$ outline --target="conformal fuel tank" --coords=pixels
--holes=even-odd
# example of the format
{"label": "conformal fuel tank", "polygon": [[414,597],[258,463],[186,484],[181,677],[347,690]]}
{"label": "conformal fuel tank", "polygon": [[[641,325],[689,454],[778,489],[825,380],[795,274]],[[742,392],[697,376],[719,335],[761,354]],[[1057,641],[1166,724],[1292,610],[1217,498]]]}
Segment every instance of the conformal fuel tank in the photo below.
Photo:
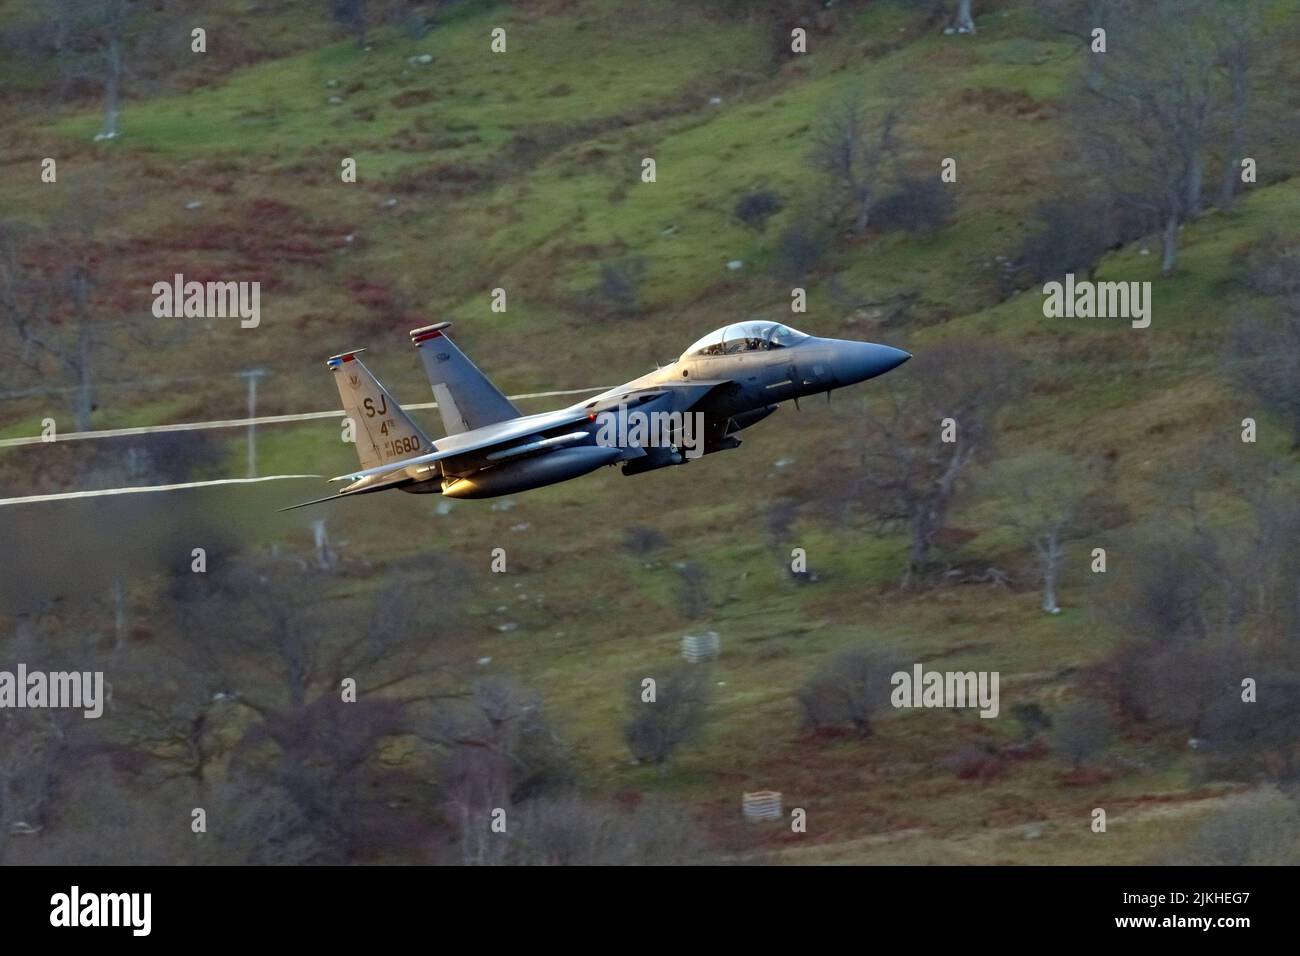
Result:
{"label": "conformal fuel tank", "polygon": [[454,498],[487,498],[524,491],[577,477],[618,460],[624,453],[619,447],[600,446],[583,446],[552,451],[535,457],[507,462],[485,470],[469,478],[448,479],[443,486],[442,495]]}

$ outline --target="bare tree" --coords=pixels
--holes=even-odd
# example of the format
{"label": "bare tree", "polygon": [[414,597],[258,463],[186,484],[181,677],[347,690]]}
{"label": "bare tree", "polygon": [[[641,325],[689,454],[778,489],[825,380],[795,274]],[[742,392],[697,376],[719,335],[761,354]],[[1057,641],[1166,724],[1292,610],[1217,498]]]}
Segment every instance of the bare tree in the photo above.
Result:
{"label": "bare tree", "polygon": [[370,22],[367,0],[329,0],[331,18],[352,32],[356,39],[358,47],[364,47],[366,43]]}
{"label": "bare tree", "polygon": [[1052,28],[1063,32],[1083,42],[1091,42],[1094,30],[1099,28],[1108,30],[1135,5],[1136,0],[1036,0],[1037,13]]}
{"label": "bare tree", "polygon": [[31,836],[14,835],[10,844],[12,863],[43,866],[176,865],[183,861],[205,862],[203,841],[190,830],[192,803],[176,793],[151,791],[145,799],[126,784],[130,777],[116,770],[108,759],[80,757],[74,768],[69,768],[61,781],[58,825]]}
{"label": "bare tree", "polygon": [[956,11],[951,26],[944,32],[948,33],[969,34],[974,35],[976,31],[972,13],[972,0],[958,0]]}
{"label": "bare tree", "polygon": [[1132,573],[1116,586],[1124,594],[1114,605],[1116,614],[1121,614],[1130,632],[1156,642],[1167,644],[1199,642],[1213,638],[1234,636],[1239,617],[1235,610],[1240,601],[1240,582],[1225,554],[1226,538],[1205,528],[1186,528],[1174,526],[1161,533],[1148,531],[1141,546],[1135,549]]}
{"label": "bare tree", "polygon": [[808,582],[816,580],[815,576],[806,569],[801,571],[795,569],[791,556],[791,530],[798,516],[799,502],[790,497],[782,497],[772,503],[766,517],[766,530],[769,544],[783,577],[791,578],[797,581]]}
{"label": "bare tree", "polygon": [[674,594],[683,615],[692,620],[702,619],[707,615],[713,604],[708,570],[697,562],[680,562],[675,567],[678,579]]}
{"label": "bare tree", "polygon": [[1252,101],[1251,74],[1258,58],[1260,37],[1257,12],[1252,5],[1223,10],[1216,25],[1217,65],[1223,76],[1226,100],[1223,118],[1226,132],[1221,137],[1222,176],[1218,204],[1221,209],[1230,210],[1240,183],[1241,163],[1245,153],[1250,124]]}
{"label": "bare tree", "polygon": [[1225,110],[1236,109],[1235,127],[1244,128],[1248,103],[1244,96],[1234,99],[1227,80],[1244,84],[1251,60],[1240,52],[1249,48],[1245,41],[1229,47],[1236,52],[1229,55],[1218,32],[1216,10],[1209,0],[1152,0],[1148,3],[1109,11],[1115,26],[1110,30],[1106,55],[1092,58],[1088,80],[1075,100],[1074,113],[1091,161],[1120,200],[1159,217],[1162,224],[1162,271],[1169,275],[1176,265],[1179,227],[1201,212],[1207,162],[1222,127]]}
{"label": "bare tree", "polygon": [[171,0],[48,0],[31,6],[37,8],[35,18],[25,24],[22,33],[22,48],[41,75],[52,77],[51,92],[58,100],[97,98],[101,101],[103,119],[95,140],[113,140],[120,132],[119,120],[128,86],[153,88],[175,81],[193,61],[190,47],[194,5]]}
{"label": "bare tree", "polygon": [[1300,814],[1294,801],[1273,788],[1227,798],[1225,806],[1192,831],[1183,844],[1172,851],[1161,862],[1177,865],[1229,866],[1300,865]]}
{"label": "bare tree", "polygon": [[1229,375],[1236,386],[1253,397],[1267,410],[1280,416],[1289,430],[1292,450],[1300,449],[1300,295],[1285,305],[1283,314],[1275,319],[1240,319],[1231,332],[1228,360]]}
{"label": "bare tree", "polygon": [[813,167],[825,175],[829,181],[834,213],[848,212],[853,232],[859,235],[865,234],[870,221],[872,206],[881,184],[883,165],[897,157],[901,145],[896,132],[899,116],[896,107],[887,108],[877,116],[873,116],[858,96],[849,96],[830,109],[814,134],[811,161]]}
{"label": "bare tree", "polygon": [[1244,700],[1239,680],[1216,697],[1208,708],[1202,729],[1203,739],[1201,745],[1210,759],[1212,772],[1218,777],[1272,780],[1283,786],[1294,787],[1300,778],[1300,659],[1294,648],[1270,647],[1267,653],[1255,653],[1239,672],[1249,675],[1254,683],[1253,700]]}
{"label": "bare tree", "polygon": [[[95,403],[93,382],[100,354],[109,348],[103,323],[94,321],[91,294],[97,283],[95,266],[98,256],[96,232],[103,209],[96,198],[81,194],[71,210],[62,216],[48,235],[38,237],[14,223],[0,223],[0,331],[14,343],[12,354],[37,376],[52,367],[73,387],[75,429],[87,430]],[[55,264],[45,269],[31,262],[32,258],[57,246]]]}
{"label": "bare tree", "polygon": [[455,833],[460,852],[460,862],[464,865],[489,865],[503,863],[509,847],[505,834],[493,828],[494,816],[504,812],[506,825],[515,810],[508,796],[508,763],[503,754],[485,745],[463,744],[450,755],[443,766],[441,779],[448,821]]}
{"label": "bare tree", "polygon": [[1268,633],[1274,643],[1289,650],[1300,648],[1300,501],[1284,482],[1275,478],[1269,485],[1257,484],[1247,499],[1251,505],[1254,517],[1252,561],[1244,570],[1248,582],[1255,587],[1247,589],[1248,612],[1268,622]]}
{"label": "bare tree", "polygon": [[494,812],[506,813],[507,831],[517,803],[543,798],[567,786],[571,780],[567,749],[551,729],[539,697],[506,678],[494,677],[476,680],[467,699],[437,715],[432,739],[451,750],[440,770],[447,817],[456,832],[463,865],[480,865],[503,862],[510,849],[503,833],[492,828]]}
{"label": "bare tree", "polygon": [[53,710],[6,710],[0,711],[0,863],[4,863],[10,840],[39,836],[54,820],[60,787],[71,765],[69,739],[72,721],[81,719],[81,715]]}
{"label": "bare tree", "polygon": [[95,139],[113,139],[119,135],[119,117],[123,68],[122,31],[129,12],[130,0],[106,0],[103,4],[102,43],[104,74],[104,116],[103,127]]}
{"label": "bare tree", "polygon": [[[66,709],[6,707],[0,710],[0,863],[4,863],[9,850],[16,851],[13,859],[24,859],[22,842],[47,837],[58,822],[68,781],[94,749],[90,726],[96,722],[84,720],[80,712]],[[95,656],[89,641],[67,642],[54,647],[40,615],[18,614],[11,632],[0,632],[0,662],[26,661],[31,671],[80,670],[85,662]]]}
{"label": "bare tree", "polygon": [[861,457],[861,477],[856,481],[866,506],[881,522],[903,524],[911,539],[904,584],[910,584],[927,569],[936,534],[941,530],[970,463],[991,453],[998,415],[1021,392],[1022,382],[1019,364],[1005,349],[980,342],[950,341],[925,350],[910,366],[910,388],[903,394],[896,385],[888,389],[888,412],[868,415],[868,430]]}
{"label": "bare tree", "polygon": [[1048,25],[1077,39],[1084,48],[1085,83],[1090,89],[1095,88],[1100,66],[1106,54],[1092,51],[1095,30],[1108,31],[1130,11],[1136,0],[1037,0],[1038,12]]}
{"label": "bare tree", "polygon": [[711,695],[711,669],[707,666],[679,664],[656,676],[654,701],[643,701],[642,677],[636,679],[631,716],[624,726],[624,738],[634,757],[643,762],[662,765],[681,745],[692,741],[702,728]]}
{"label": "bare tree", "polygon": [[956,0],[954,5],[951,0],[910,0],[910,5],[925,15],[927,24],[943,23],[944,34],[975,34],[976,30],[973,18],[973,0]]}
{"label": "bare tree", "polygon": [[1072,456],[1045,450],[1038,450],[1004,463],[994,471],[993,483],[1006,494],[1005,520],[1022,535],[1032,547],[1038,563],[1039,579],[1043,588],[1041,606],[1044,613],[1059,613],[1058,585],[1065,552],[1065,543],[1074,522],[1078,519],[1084,498],[1090,489],[1090,478],[1086,465]]}
{"label": "bare tree", "polygon": [[[114,705],[112,737],[102,742],[102,749],[122,765],[131,767],[138,783],[149,787],[186,784],[195,806],[208,806],[217,772],[244,722],[245,713],[236,704],[236,698],[213,668],[205,666],[203,656],[187,648],[161,647],[147,650],[139,649],[114,660]],[[202,640],[201,636],[191,631],[190,640]]]}
{"label": "bare tree", "polygon": [[[383,851],[402,852],[429,830],[417,809],[395,809],[382,796],[405,771],[385,764],[379,756],[399,739],[428,759],[451,743],[436,731],[438,712],[464,696],[430,643],[434,624],[455,625],[457,583],[449,566],[436,592],[419,579],[429,570],[419,562],[394,570],[389,587],[377,593],[369,607],[334,593],[335,577],[304,556],[223,564],[203,574],[178,574],[170,593],[184,642],[140,665],[153,670],[153,679],[145,682],[126,668],[118,692],[123,720],[116,722],[120,754],[143,761],[143,769],[156,778],[186,781],[221,807],[230,825],[219,834],[225,853],[250,862],[353,862]],[[256,827],[268,831],[267,841],[255,839]],[[219,776],[210,771],[217,764],[227,769]]]}
{"label": "bare tree", "polygon": [[134,0],[53,0],[45,12],[45,20],[47,51],[58,72],[63,92],[86,83],[96,83],[102,91],[103,121],[95,140],[110,140],[119,136],[119,120],[123,82],[129,53],[134,43],[138,18],[150,16],[138,8]]}
{"label": "bare tree", "polygon": [[628,810],[617,810],[571,794],[533,800],[522,806],[517,813],[517,834],[510,842],[508,862],[525,865],[678,865],[704,861],[707,845],[705,837],[682,810],[659,802],[643,802]]}
{"label": "bare tree", "polygon": [[[1230,747],[1244,735],[1267,747],[1274,767],[1284,774],[1294,754],[1293,736],[1273,737],[1271,727],[1294,727],[1295,673],[1300,671],[1300,611],[1300,573],[1296,573],[1300,531],[1300,508],[1288,483],[1264,473],[1252,455],[1244,466],[1239,452],[1219,452],[1212,446],[1195,450],[1195,460],[1171,470],[1180,477],[1167,481],[1162,494],[1175,507],[1159,518],[1160,532],[1144,534],[1143,544],[1129,546],[1131,572],[1114,580],[1106,600],[1119,626],[1133,636],[1106,665],[1121,707],[1130,716],[1180,730],[1193,742],[1220,740]],[[1254,520],[1226,528],[1212,522],[1202,499],[1212,490],[1216,503],[1224,486],[1234,490]],[[1241,677],[1247,675],[1270,687],[1268,706],[1253,704],[1243,711]]]}
{"label": "bare tree", "polygon": [[1112,230],[1103,204],[1078,196],[1060,196],[1041,203],[1035,211],[1036,227],[1024,240],[1015,257],[1011,272],[1005,277],[1010,283],[1004,290],[1009,293],[1028,284],[1039,283],[1071,273],[1083,273],[1092,278],[1097,262],[1117,238]]}

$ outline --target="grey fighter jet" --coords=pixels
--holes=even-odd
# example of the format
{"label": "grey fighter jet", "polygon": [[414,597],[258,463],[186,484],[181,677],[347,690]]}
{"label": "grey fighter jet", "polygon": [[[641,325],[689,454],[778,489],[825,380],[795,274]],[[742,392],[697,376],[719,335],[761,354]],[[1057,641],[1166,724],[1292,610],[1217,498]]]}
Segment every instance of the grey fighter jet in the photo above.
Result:
{"label": "grey fighter jet", "polygon": [[346,415],[353,421],[361,469],[331,480],[348,483],[336,494],[292,507],[391,489],[459,498],[487,498],[520,492],[581,476],[604,466],[619,464],[624,476],[685,464],[698,457],[740,446],[737,434],[773,413],[782,402],[851,385],[890,371],[910,358],[909,353],[886,345],[814,337],[774,321],[748,321],[723,327],[696,342],[673,363],[613,389],[558,410],[524,416],[447,336],[448,321],[410,331],[411,339],[425,366],[447,435],[432,441],[357,358],[361,349],[333,356],[325,363],[334,376]]}

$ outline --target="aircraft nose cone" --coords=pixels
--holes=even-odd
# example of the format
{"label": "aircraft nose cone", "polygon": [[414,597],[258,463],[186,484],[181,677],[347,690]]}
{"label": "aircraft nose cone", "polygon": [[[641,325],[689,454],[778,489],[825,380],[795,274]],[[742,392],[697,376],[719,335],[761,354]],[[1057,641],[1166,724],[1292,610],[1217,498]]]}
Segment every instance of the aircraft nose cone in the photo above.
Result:
{"label": "aircraft nose cone", "polygon": [[876,374],[881,374],[897,367],[909,360],[913,356],[909,352],[893,347],[882,345],[873,346],[877,351],[881,370]]}
{"label": "aircraft nose cone", "polygon": [[910,353],[903,350],[884,345],[860,342],[845,342],[838,376],[843,384],[863,381],[883,374],[899,366],[912,357]]}

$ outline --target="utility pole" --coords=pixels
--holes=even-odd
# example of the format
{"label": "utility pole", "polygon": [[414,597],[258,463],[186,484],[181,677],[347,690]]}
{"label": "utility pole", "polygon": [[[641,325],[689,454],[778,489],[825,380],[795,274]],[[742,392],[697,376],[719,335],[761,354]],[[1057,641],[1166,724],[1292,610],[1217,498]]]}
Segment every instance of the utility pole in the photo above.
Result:
{"label": "utility pole", "polygon": [[266,370],[258,368],[245,371],[237,374],[247,379],[249,388],[248,397],[248,417],[250,421],[248,427],[247,443],[248,453],[248,478],[256,478],[256,461],[255,426],[251,420],[256,418],[257,381],[260,377],[266,374]]}

